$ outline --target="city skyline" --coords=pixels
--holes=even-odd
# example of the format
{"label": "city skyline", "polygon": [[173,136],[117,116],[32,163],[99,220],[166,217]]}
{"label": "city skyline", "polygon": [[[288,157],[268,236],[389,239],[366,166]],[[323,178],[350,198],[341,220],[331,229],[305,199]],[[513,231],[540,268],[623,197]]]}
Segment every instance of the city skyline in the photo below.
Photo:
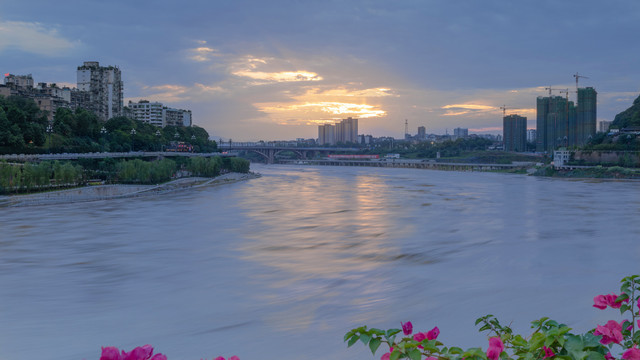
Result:
{"label": "city skyline", "polygon": [[[316,138],[319,124],[338,122],[348,117],[359,118],[359,133],[403,138],[405,119],[409,119],[411,133],[423,125],[428,133],[444,133],[455,128],[468,128],[470,133],[502,133],[502,104],[508,106],[508,112],[528,117],[528,129],[535,128],[536,97],[545,95],[544,87],[576,89],[572,75],[578,72],[589,79],[580,79],[580,87],[593,86],[598,92],[598,121],[611,119],[630,105],[639,92],[640,74],[634,71],[639,50],[633,47],[640,5],[632,0],[609,3],[574,1],[562,3],[542,2],[510,4],[495,2],[453,4],[432,2],[390,4],[385,2],[330,2],[321,4],[281,2],[241,2],[225,3],[193,2],[187,7],[167,2],[150,5],[116,1],[108,4],[69,1],[62,5],[39,1],[0,3],[0,53],[3,57],[1,73],[32,74],[36,81],[76,87],[76,67],[86,61],[98,61],[103,65],[120,67],[124,84],[124,102],[144,100],[163,103],[171,107],[193,109],[193,124],[204,127],[212,136],[242,140],[273,140],[287,138]],[[147,16],[136,16],[143,10]]]}

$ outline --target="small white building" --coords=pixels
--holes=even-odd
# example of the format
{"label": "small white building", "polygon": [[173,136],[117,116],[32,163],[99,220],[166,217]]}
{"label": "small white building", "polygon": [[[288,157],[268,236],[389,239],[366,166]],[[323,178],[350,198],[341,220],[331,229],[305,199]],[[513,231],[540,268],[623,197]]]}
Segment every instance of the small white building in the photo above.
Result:
{"label": "small white building", "polygon": [[554,152],[553,163],[554,167],[562,167],[567,166],[570,158],[570,151],[566,150],[555,150]]}

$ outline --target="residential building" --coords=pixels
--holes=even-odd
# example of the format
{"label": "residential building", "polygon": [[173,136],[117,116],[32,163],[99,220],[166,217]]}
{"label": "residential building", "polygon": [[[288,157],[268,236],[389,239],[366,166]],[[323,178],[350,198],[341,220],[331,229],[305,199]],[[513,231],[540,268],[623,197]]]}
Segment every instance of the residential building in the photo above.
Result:
{"label": "residential building", "polygon": [[576,139],[577,141],[575,145],[582,146],[586,144],[596,133],[597,119],[596,120],[597,112],[597,93],[594,88],[590,87],[578,88],[577,120]]}
{"label": "residential building", "polygon": [[592,87],[578,88],[577,105],[565,98],[557,96],[541,97],[537,97],[536,144],[536,148],[538,152],[551,152],[560,146],[567,147],[576,147],[584,146],[596,132],[596,111],[597,93]]}
{"label": "residential building", "polygon": [[141,100],[136,103],[129,101],[128,106],[128,115],[134,119],[140,121],[159,127],[164,127],[163,114],[163,104],[158,102],[152,102],[145,100]]}
{"label": "residential building", "polygon": [[123,112],[123,83],[121,79],[121,72],[119,68],[113,66],[101,67],[98,62],[88,61],[77,68],[77,86],[79,90],[89,92],[90,100],[90,110],[94,112],[102,121],[106,121],[111,118],[117,116],[121,116]]}
{"label": "residential building", "polygon": [[179,109],[164,107],[162,111],[163,126],[181,126],[190,127],[192,124],[192,114],[191,110],[187,110]]}
{"label": "residential building", "polygon": [[607,133],[612,122],[613,121],[604,121],[604,120],[599,122],[599,126],[598,131],[600,132]]}
{"label": "residential building", "polygon": [[4,84],[8,86],[14,86],[20,88],[34,88],[34,82],[31,74],[25,75],[14,75],[6,72],[4,79]]}
{"label": "residential building", "polygon": [[417,136],[418,140],[422,141],[426,140],[426,128],[423,126],[419,126]]}
{"label": "residential building", "polygon": [[503,117],[503,129],[504,149],[505,151],[524,152],[527,150],[526,134],[527,118],[514,114]]}
{"label": "residential building", "polygon": [[335,130],[335,126],[331,124],[324,124],[318,126],[318,145],[336,145]]}
{"label": "residential building", "polygon": [[537,134],[535,129],[528,129],[527,132],[527,142],[535,143],[536,141],[536,136]]}
{"label": "residential building", "polygon": [[358,141],[357,134],[358,136],[358,119],[354,119],[350,117],[343,120],[335,125],[336,129],[335,134],[336,139],[336,143],[357,143]]}
{"label": "residential building", "polygon": [[466,128],[455,128],[454,131],[454,138],[467,138],[468,136],[468,129]]}

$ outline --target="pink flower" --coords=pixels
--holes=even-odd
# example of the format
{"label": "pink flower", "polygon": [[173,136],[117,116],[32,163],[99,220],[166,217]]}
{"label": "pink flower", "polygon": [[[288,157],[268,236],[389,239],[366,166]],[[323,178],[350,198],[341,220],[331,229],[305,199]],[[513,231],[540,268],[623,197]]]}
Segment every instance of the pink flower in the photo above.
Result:
{"label": "pink flower", "polygon": [[603,326],[598,325],[594,331],[594,335],[602,335],[602,339],[600,341],[603,345],[607,345],[611,343],[619,344],[624,339],[621,333],[622,329],[622,325],[614,320],[610,320]]}
{"label": "pink flower", "polygon": [[615,359],[611,354],[609,351],[605,356],[605,359],[608,360],[615,360]]}
{"label": "pink flower", "polygon": [[413,335],[413,339],[418,342],[420,342],[427,338],[426,333],[425,333],[420,332]]}
{"label": "pink flower", "polygon": [[628,302],[629,300],[630,299],[626,299],[616,304],[616,300],[619,296],[614,294],[609,294],[607,295],[599,295],[595,297],[594,298],[594,303],[593,307],[599,308],[600,309],[604,309],[608,306],[609,306],[613,308],[618,309],[620,308],[623,302]]}
{"label": "pink flower", "polygon": [[401,323],[404,335],[409,335],[412,333],[413,329],[412,323],[409,321],[405,323]]}
{"label": "pink flower", "polygon": [[487,357],[491,360],[498,360],[500,356],[500,355],[504,350],[504,346],[500,338],[498,337],[494,337],[489,339],[489,346],[487,352]]}
{"label": "pink flower", "polygon": [[229,360],[240,360],[239,357],[234,355],[235,356],[230,357]]}
{"label": "pink flower", "polygon": [[627,350],[622,354],[622,359],[629,360],[640,360],[640,351],[634,344],[634,347]]}
{"label": "pink flower", "polygon": [[555,356],[555,354],[552,349],[549,348],[545,346],[543,346],[543,350],[545,355],[543,358],[544,359]]}
{"label": "pink flower", "polygon": [[436,340],[439,335],[440,331],[438,327],[436,326],[426,334],[426,338],[429,340]]}
{"label": "pink flower", "polygon": [[141,347],[134,348],[131,352],[127,353],[123,351],[122,354],[122,360],[149,360],[153,352],[153,347],[147,344]]}
{"label": "pink flower", "polygon": [[386,353],[381,356],[380,360],[389,360],[390,358],[390,354],[392,353],[388,352],[390,353]]}
{"label": "pink flower", "polygon": [[102,347],[102,353],[100,359],[101,360],[122,360],[119,349],[115,347]]}
{"label": "pink flower", "polygon": [[225,360],[225,358],[221,356],[219,356],[214,359],[215,360]]}

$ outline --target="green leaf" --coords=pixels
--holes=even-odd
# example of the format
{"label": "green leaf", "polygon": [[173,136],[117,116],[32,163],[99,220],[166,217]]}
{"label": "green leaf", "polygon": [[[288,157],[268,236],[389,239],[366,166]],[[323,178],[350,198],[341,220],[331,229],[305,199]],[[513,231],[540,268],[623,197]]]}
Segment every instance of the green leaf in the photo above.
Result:
{"label": "green leaf", "polygon": [[629,307],[631,306],[624,304],[622,305],[621,305],[620,309],[620,313],[622,314],[631,308]]}
{"label": "green leaf", "polygon": [[570,352],[573,351],[579,351],[583,350],[584,346],[583,340],[582,338],[578,336],[571,335],[567,337],[567,340],[564,346],[566,350]]}
{"label": "green leaf", "polygon": [[617,297],[615,303],[619,303],[625,300],[629,299],[629,297],[627,293],[623,293]]}
{"label": "green leaf", "polygon": [[419,350],[417,349],[413,349],[408,352],[408,355],[411,360],[421,360],[421,354]]}
{"label": "green leaf", "polygon": [[386,335],[390,337],[391,336],[398,334],[401,330],[399,329],[389,329],[388,331],[387,329]]}
{"label": "green leaf", "polygon": [[487,324],[483,326],[479,329],[480,332],[491,329],[491,326],[488,324]]}
{"label": "green leaf", "polygon": [[373,355],[375,355],[375,353],[379,347],[381,343],[381,340],[378,338],[373,338],[369,343],[369,347],[372,352]]}
{"label": "green leaf", "polygon": [[359,338],[359,336],[355,335],[353,335],[351,339],[350,339],[348,343],[348,347],[351,347]]}
{"label": "green leaf", "polygon": [[529,342],[529,349],[532,350],[536,350],[541,347],[545,339],[545,336],[541,333],[536,333],[534,334],[533,334],[530,341]]}
{"label": "green leaf", "polygon": [[597,336],[592,334],[593,333],[587,333],[582,336],[582,340],[585,348],[597,348],[601,346],[600,342],[601,338],[601,336]]}
{"label": "green leaf", "polygon": [[348,332],[347,332],[344,337],[344,341],[346,342],[350,337],[354,335],[355,331],[356,330],[352,330]]}
{"label": "green leaf", "polygon": [[587,357],[588,360],[605,360],[605,359],[604,355],[600,353],[595,351],[590,351]]}
{"label": "green leaf", "polygon": [[396,360],[400,357],[401,353],[401,352],[394,349],[395,350],[391,353],[390,358],[390,360]]}
{"label": "green leaf", "polygon": [[360,336],[360,340],[366,345],[368,344],[371,338],[371,336],[367,334],[361,334]]}
{"label": "green leaf", "polygon": [[449,349],[449,353],[452,354],[462,354],[463,352],[463,350],[461,348],[457,347],[452,347]]}

